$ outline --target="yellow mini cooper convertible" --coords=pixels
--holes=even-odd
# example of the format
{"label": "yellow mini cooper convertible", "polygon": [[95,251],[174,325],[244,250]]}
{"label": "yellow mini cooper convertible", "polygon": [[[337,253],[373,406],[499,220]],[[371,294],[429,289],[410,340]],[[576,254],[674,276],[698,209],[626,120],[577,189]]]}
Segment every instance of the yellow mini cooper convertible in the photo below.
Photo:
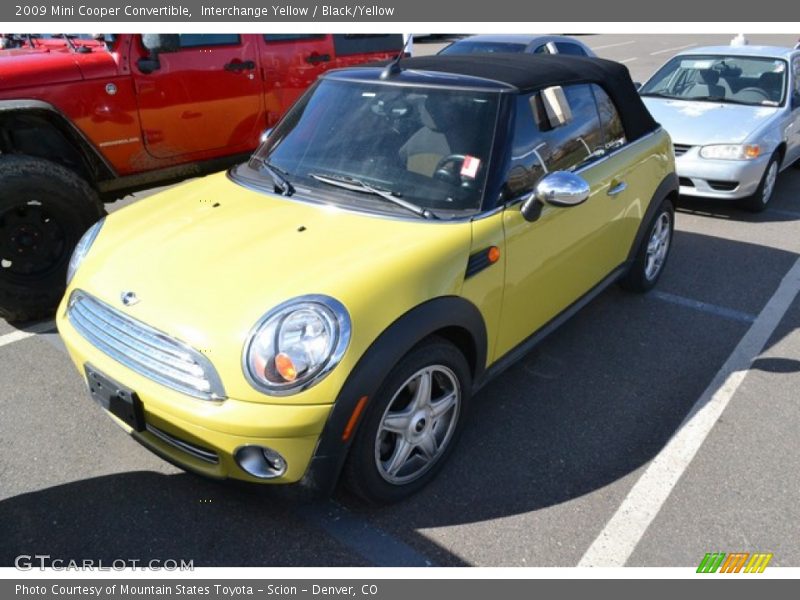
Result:
{"label": "yellow mini cooper convertible", "polygon": [[431,56],[328,72],[292,107],[247,163],[138,202],[97,223],[82,239],[70,264],[68,289],[58,313],[58,328],[93,397],[138,441],[176,465],[212,477],[309,486],[329,493],[338,480],[371,502],[392,502],[417,491],[434,477],[456,445],[471,395],[612,282],[641,293],[655,285],[665,265],[673,231],[673,201],[678,190],[671,141],[643,106],[624,66],[599,59],[557,55]]}

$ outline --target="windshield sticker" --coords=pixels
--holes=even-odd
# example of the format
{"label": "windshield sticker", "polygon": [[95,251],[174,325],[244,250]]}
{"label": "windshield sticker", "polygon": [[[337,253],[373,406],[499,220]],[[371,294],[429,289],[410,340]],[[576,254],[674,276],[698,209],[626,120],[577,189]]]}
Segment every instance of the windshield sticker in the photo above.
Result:
{"label": "windshield sticker", "polygon": [[784,72],[785,68],[785,63],[782,62],[784,61],[777,61],[774,63],[774,67],[773,72],[777,73],[781,73]]}
{"label": "windshield sticker", "polygon": [[471,179],[475,179],[477,175],[478,170],[480,166],[480,159],[474,157],[470,155],[466,155],[460,172],[461,176],[470,178]]}

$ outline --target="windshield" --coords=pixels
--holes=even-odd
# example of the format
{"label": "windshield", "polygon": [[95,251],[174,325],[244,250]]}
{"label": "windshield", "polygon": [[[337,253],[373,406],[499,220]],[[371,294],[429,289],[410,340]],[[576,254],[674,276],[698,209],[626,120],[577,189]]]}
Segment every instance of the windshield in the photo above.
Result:
{"label": "windshield", "polygon": [[780,59],[722,55],[692,56],[683,55],[674,58],[658,71],[640,90],[641,95],[704,101],[713,101],[762,106],[778,106],[784,102],[787,65],[785,61]]}
{"label": "windshield", "polygon": [[296,104],[249,161],[247,177],[257,175],[265,187],[273,188],[276,170],[293,186],[298,195],[323,196],[324,201],[341,203],[361,209],[409,214],[409,204],[433,212],[436,217],[462,215],[480,210],[498,108],[499,93],[442,88],[327,79],[322,80]]}
{"label": "windshield", "polygon": [[519,43],[504,42],[458,41],[443,49],[439,54],[448,55],[458,55],[478,53],[521,53],[525,51],[527,45]]}

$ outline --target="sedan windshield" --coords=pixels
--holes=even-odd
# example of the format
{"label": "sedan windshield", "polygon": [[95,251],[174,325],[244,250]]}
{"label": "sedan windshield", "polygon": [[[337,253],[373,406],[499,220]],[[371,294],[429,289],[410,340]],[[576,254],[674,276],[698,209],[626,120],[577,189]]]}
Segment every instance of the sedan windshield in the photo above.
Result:
{"label": "sedan windshield", "polygon": [[640,90],[641,96],[653,96],[700,101],[710,101],[761,106],[778,106],[784,102],[787,65],[784,60],[769,58],[717,55],[683,55],[674,58],[658,71]]}
{"label": "sedan windshield", "polygon": [[291,110],[256,153],[245,168],[249,174],[237,174],[261,179],[264,186],[282,192],[289,189],[280,180],[291,183],[298,196],[323,197],[326,202],[335,202],[366,210],[434,217],[463,215],[480,209],[497,116],[499,94],[492,92],[328,79],[322,81]]}

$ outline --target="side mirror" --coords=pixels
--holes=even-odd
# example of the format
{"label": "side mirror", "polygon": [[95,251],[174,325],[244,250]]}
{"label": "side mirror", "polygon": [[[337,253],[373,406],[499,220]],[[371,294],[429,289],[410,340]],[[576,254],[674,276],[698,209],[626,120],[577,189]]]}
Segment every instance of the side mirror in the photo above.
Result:
{"label": "side mirror", "polygon": [[142,34],[142,45],[153,55],[157,55],[161,53],[171,53],[180,50],[180,36],[177,34]]}
{"label": "side mirror", "polygon": [[529,221],[537,220],[539,213],[538,203],[544,203],[559,207],[570,207],[578,205],[586,201],[590,194],[589,184],[582,178],[572,173],[563,171],[555,171],[544,176],[537,184],[534,190],[524,202],[521,208],[522,216]]}
{"label": "side mirror", "polygon": [[148,74],[160,69],[159,54],[175,52],[180,48],[180,39],[178,34],[142,34],[142,44],[151,54],[147,57],[140,58],[137,62],[137,66],[142,73]]}
{"label": "side mirror", "polygon": [[265,143],[271,134],[273,130],[273,128],[266,128],[260,135],[259,139],[259,143],[261,144]]}
{"label": "side mirror", "polygon": [[792,96],[791,105],[792,110],[800,108],[800,91],[795,91]]}

